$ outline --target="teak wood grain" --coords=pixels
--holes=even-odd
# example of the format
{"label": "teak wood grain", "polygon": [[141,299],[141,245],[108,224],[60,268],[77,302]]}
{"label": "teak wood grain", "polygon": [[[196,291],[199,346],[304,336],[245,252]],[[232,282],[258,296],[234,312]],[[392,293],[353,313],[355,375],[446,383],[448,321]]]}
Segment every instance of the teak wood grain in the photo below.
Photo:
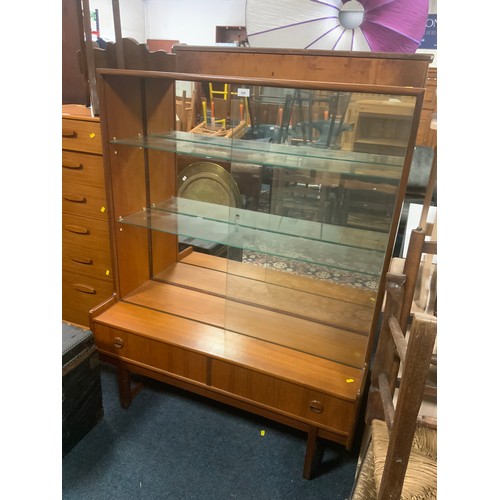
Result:
{"label": "teak wood grain", "polygon": [[100,122],[99,117],[93,117],[89,108],[79,105],[63,105],[62,110],[62,255],[62,320],[89,327],[89,311],[109,297],[113,292],[113,278],[108,225],[108,205],[105,185]]}
{"label": "teak wood grain", "polygon": [[426,82],[427,68],[433,57],[425,54],[380,54],[365,52],[358,53],[338,51],[282,49],[237,48],[184,46],[178,45],[172,49],[177,58],[175,71],[198,74],[239,75],[249,77],[260,77],[280,79],[297,79],[316,81],[333,81],[348,84],[354,81],[365,84],[424,87]]}
{"label": "teak wood grain", "polygon": [[[250,304],[326,324],[346,328],[352,331],[368,335],[372,319],[373,307],[361,305],[344,300],[333,298],[312,292],[306,287],[299,289],[289,286],[285,275],[279,285],[260,279],[253,279],[247,276],[256,266],[246,264],[252,270],[245,276],[241,276],[189,265],[182,263],[177,263],[155,277],[172,284],[217,295],[238,302]],[[292,284],[298,282],[293,279]]]}
{"label": "teak wood grain", "polygon": [[363,366],[368,337],[337,327],[324,325],[316,322],[261,308],[228,300],[214,295],[158,282],[149,281],[124,298],[128,302],[196,321],[281,345],[319,356],[339,361],[359,368]]}
{"label": "teak wood grain", "polygon": [[64,117],[62,120],[62,143],[63,149],[86,152],[89,153],[101,154],[102,152],[101,132],[98,121],[87,121],[78,119],[74,119],[70,117]]}
{"label": "teak wood grain", "polygon": [[[96,342],[101,342],[104,326],[105,338],[109,339],[108,327],[136,334],[140,336],[192,351],[248,368],[315,389],[348,401],[355,401],[363,375],[363,370],[256,339],[187,319],[120,301],[94,319]],[[100,348],[111,353],[109,344],[101,344]]]}
{"label": "teak wood grain", "polygon": [[[272,273],[230,262],[219,261],[193,254],[179,256],[177,236],[120,223],[120,217],[148,209],[176,195],[177,167],[189,159],[179,152],[159,151],[114,144],[113,139],[137,137],[175,129],[175,80],[221,83],[408,96],[417,102],[406,150],[413,149],[430,58],[422,55],[332,53],[328,51],[248,50],[197,47],[177,50],[173,72],[105,69],[97,70],[113,251],[116,297],[92,313],[91,323],[101,353],[118,363],[120,398],[128,406],[132,398],[129,371],[145,375],[302,429],[309,434],[304,473],[309,478],[316,437],[324,437],[350,447],[354,438],[356,424],[383,293],[364,292]],[[397,228],[397,212],[401,210],[412,154],[406,155],[394,209],[393,223],[387,237],[382,275],[387,270]]]}
{"label": "teak wood grain", "polygon": [[104,189],[104,178],[102,160],[101,156],[80,152],[62,150],[62,176],[63,186],[66,181],[79,184],[85,184],[89,186],[96,186]]}
{"label": "teak wood grain", "polygon": [[228,261],[227,259],[211,255],[193,251],[181,259],[183,263],[215,270],[242,277],[245,277],[277,285],[285,286],[291,289],[303,291],[306,290],[311,293],[369,307],[373,307],[376,296],[374,291],[362,289],[358,289],[347,285],[339,284],[332,285],[331,283],[303,276],[289,274],[275,270],[237,261]]}

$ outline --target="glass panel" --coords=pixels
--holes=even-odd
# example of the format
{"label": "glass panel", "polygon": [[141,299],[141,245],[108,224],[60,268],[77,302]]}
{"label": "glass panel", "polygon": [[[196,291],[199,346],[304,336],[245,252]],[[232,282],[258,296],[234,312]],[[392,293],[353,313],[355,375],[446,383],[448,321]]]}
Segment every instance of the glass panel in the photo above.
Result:
{"label": "glass panel", "polygon": [[177,235],[179,247],[179,264],[154,278],[179,286],[208,293],[222,300],[221,326],[235,332],[355,366],[363,366],[380,277],[383,266],[416,103],[416,97],[365,93],[191,82],[177,82],[177,130],[160,130],[145,136],[113,139],[113,143],[156,151],[148,160],[149,182],[159,182],[155,168],[167,164],[175,168],[176,184],[173,195],[161,200],[152,200],[142,211],[121,217],[120,222]]}

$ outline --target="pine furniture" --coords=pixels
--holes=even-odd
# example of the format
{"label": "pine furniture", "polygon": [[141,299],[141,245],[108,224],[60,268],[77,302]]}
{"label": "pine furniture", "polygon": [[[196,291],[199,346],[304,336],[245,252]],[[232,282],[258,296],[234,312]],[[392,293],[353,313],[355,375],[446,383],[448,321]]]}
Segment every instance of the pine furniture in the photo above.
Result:
{"label": "pine furniture", "polygon": [[90,109],[82,105],[63,105],[62,110],[62,319],[68,322],[87,327],[89,326],[89,311],[113,294],[112,268],[110,250],[107,206],[102,151],[101,132],[99,118],[91,116]]}

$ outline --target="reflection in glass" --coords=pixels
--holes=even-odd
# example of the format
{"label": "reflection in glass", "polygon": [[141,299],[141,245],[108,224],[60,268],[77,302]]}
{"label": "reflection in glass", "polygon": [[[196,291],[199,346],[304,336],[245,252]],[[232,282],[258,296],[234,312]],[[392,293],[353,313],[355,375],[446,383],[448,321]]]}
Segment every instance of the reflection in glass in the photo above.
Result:
{"label": "reflection in glass", "polygon": [[[179,257],[176,266],[156,274],[155,279],[224,298],[224,328],[331,359],[343,359],[355,365],[363,359],[393,217],[415,106],[415,97],[316,89],[267,87],[201,82],[177,82],[176,101],[177,120],[175,130],[153,130],[146,136],[116,138],[112,142],[123,147],[134,146],[158,152],[149,161],[149,176],[156,179],[155,165],[166,161],[175,168],[173,195],[167,199],[156,200],[139,212],[123,216],[120,222],[177,235]],[[352,330],[341,335],[359,335],[359,351],[346,353],[330,352],[328,339],[344,328]],[[303,320],[317,325],[305,341],[303,333],[294,340],[294,334],[280,325],[280,314],[295,317],[298,330]],[[244,308],[246,317],[257,304],[256,315],[268,311],[272,318],[262,322],[262,332],[254,323],[251,329],[240,320]],[[274,324],[271,330],[264,325]]]}

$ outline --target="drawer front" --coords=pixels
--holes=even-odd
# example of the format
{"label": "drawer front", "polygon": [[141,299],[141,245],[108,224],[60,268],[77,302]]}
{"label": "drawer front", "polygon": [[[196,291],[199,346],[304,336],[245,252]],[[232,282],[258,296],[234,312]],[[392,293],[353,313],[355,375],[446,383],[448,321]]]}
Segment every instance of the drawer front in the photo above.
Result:
{"label": "drawer front", "polygon": [[122,357],[132,361],[136,361],[158,369],[196,381],[206,384],[207,374],[207,357],[202,355],[157,341],[135,334],[96,323],[94,329],[96,346],[102,351]]}
{"label": "drawer front", "polygon": [[105,188],[69,182],[63,180],[62,191],[62,211],[71,214],[99,218],[97,219],[107,220],[106,201],[106,197]]}
{"label": "drawer front", "polygon": [[125,358],[149,365],[151,358],[151,343],[150,339],[121,330],[109,327],[103,325],[95,324],[94,333],[96,346],[103,351]]}
{"label": "drawer front", "polygon": [[102,156],[98,156],[81,152],[66,151],[62,150],[62,179],[63,183],[68,182],[90,185],[104,188],[105,184],[104,179],[103,161]]}
{"label": "drawer front", "polygon": [[212,360],[211,383],[212,386],[247,399],[270,406],[275,406],[276,379],[270,376],[266,375],[225,362],[217,360]]}
{"label": "drawer front", "polygon": [[62,319],[66,321],[89,327],[89,311],[109,298],[113,293],[113,284],[108,281],[94,279],[67,272],[63,272],[62,279]]}
{"label": "drawer front", "polygon": [[182,376],[189,379],[207,384],[207,368],[208,362],[206,356],[173,346],[156,341],[151,340],[151,366]]}
{"label": "drawer front", "polygon": [[91,249],[95,248],[110,249],[108,222],[104,220],[91,219],[63,213],[62,220],[62,240],[63,246],[67,244],[82,247],[86,249]]}
{"label": "drawer front", "polygon": [[81,151],[91,153],[101,154],[102,150],[100,124],[97,122],[78,120],[66,118],[62,118],[62,148],[75,151]]}
{"label": "drawer front", "polygon": [[62,249],[62,266],[63,272],[69,272],[90,277],[94,279],[99,279],[112,282],[112,268],[109,248],[88,248],[66,244]]}
{"label": "drawer front", "polygon": [[337,432],[350,432],[354,421],[355,412],[354,403],[338,399],[318,391],[313,390],[244,368],[239,367],[223,361],[213,360],[212,369],[211,385],[244,398],[270,406],[293,416],[301,417],[306,420],[326,426]]}
{"label": "drawer front", "polygon": [[344,432],[349,433],[355,420],[355,408],[354,403],[339,399],[321,392],[310,389],[291,383],[285,381],[279,380],[276,385],[276,407],[281,410],[305,418],[310,421],[327,426],[338,432]]}

